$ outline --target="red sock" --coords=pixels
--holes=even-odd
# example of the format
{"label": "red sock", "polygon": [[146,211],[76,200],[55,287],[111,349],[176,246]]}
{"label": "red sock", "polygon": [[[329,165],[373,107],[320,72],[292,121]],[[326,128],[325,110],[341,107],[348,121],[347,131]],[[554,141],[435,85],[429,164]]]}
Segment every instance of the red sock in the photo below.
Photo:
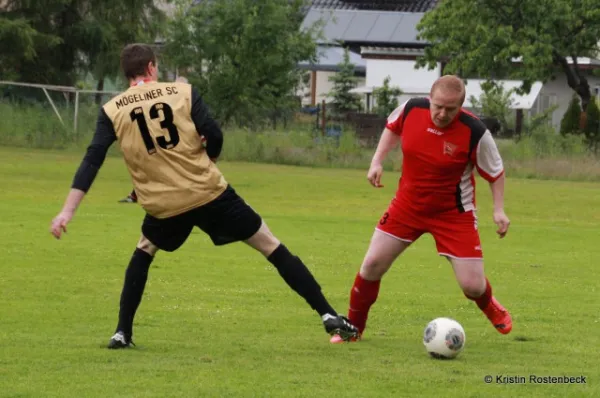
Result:
{"label": "red sock", "polygon": [[348,318],[359,330],[361,334],[365,329],[370,307],[375,303],[379,292],[380,280],[374,281],[370,281],[362,278],[359,272],[356,277],[350,293],[350,305]]}
{"label": "red sock", "polygon": [[475,302],[481,310],[484,310],[488,305],[492,297],[492,288],[487,278],[486,279],[486,288],[484,292],[481,296],[477,297],[472,297],[466,294],[465,295],[467,298]]}

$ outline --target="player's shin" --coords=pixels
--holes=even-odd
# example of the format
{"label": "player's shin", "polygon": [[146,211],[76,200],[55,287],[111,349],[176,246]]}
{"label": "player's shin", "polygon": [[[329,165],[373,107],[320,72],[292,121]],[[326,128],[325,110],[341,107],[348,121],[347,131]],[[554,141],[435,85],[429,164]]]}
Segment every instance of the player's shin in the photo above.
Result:
{"label": "player's shin", "polygon": [[511,333],[512,327],[512,318],[510,314],[496,299],[493,295],[491,286],[486,277],[486,287],[484,293],[478,297],[473,297],[466,294],[464,295],[471,300],[473,300],[491,322],[498,332],[505,334]]}
{"label": "player's shin", "polygon": [[289,286],[308,302],[308,304],[322,316],[326,314],[337,315],[337,313],[328,302],[322,293],[319,285],[311,273],[301,259],[289,252],[285,245],[280,244],[267,258],[276,268],[281,276]]}
{"label": "player's shin", "polygon": [[488,306],[492,297],[492,288],[487,278],[485,280],[486,284],[484,292],[479,296],[475,297],[466,293],[464,293],[465,297],[475,302],[480,309],[483,310]]}
{"label": "player's shin", "polygon": [[355,325],[360,330],[358,331],[362,334],[365,328],[368,317],[368,313],[371,307],[375,302],[378,296],[380,285],[380,280],[371,281],[365,279],[358,273],[356,277],[350,293],[350,305],[348,317],[351,323]]}
{"label": "player's shin", "polygon": [[138,307],[141,301],[148,275],[148,271],[154,257],[137,247],[133,254],[125,274],[125,279],[123,289],[121,294],[120,303],[119,320],[116,332],[123,332],[127,339],[131,339],[132,334],[133,320]]}

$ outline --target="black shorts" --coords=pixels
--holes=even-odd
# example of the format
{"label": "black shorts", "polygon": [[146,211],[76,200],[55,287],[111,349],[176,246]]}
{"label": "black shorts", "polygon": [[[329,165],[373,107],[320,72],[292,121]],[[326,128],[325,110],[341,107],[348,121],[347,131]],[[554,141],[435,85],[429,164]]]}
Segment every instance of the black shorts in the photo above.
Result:
{"label": "black shorts", "polygon": [[262,219],[235,191],[232,187],[228,186],[222,194],[212,201],[206,204],[176,216],[163,219],[158,219],[146,213],[142,228],[143,235],[161,250],[172,252],[178,249],[187,239],[195,226],[199,228],[209,236],[215,245],[223,245],[248,239],[258,231],[262,223]]}

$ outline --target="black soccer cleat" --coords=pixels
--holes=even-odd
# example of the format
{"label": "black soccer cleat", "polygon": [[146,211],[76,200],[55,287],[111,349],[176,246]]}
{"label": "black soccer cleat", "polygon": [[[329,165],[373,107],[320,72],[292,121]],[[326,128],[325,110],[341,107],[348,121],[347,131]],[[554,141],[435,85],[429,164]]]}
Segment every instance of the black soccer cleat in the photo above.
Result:
{"label": "black soccer cleat", "polygon": [[327,333],[333,336],[338,335],[342,340],[347,341],[353,339],[357,339],[359,336],[359,332],[357,328],[349,322],[348,318],[341,315],[336,316],[329,314],[325,314],[322,318],[325,329]]}
{"label": "black soccer cleat", "polygon": [[131,192],[128,196],[123,199],[119,200],[119,203],[137,203],[138,200],[136,190],[135,192],[135,189],[131,191]]}
{"label": "black soccer cleat", "polygon": [[118,201],[120,203],[137,203],[137,198],[131,195],[128,195],[128,196]]}
{"label": "black soccer cleat", "polygon": [[108,349],[117,349],[130,348],[136,345],[132,341],[131,337],[127,338],[124,333],[119,331],[113,335],[107,346]]}

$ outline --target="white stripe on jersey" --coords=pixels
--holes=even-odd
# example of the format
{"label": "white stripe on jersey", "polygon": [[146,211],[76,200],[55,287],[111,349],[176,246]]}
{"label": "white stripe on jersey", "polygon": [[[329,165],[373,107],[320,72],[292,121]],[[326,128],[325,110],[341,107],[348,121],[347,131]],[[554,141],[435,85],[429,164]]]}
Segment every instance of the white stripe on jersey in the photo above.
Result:
{"label": "white stripe on jersey", "polygon": [[476,149],[476,161],[477,167],[493,178],[497,177],[504,171],[503,162],[498,150],[497,146],[489,130],[486,130],[479,142]]}
{"label": "white stripe on jersey", "polygon": [[464,211],[468,211],[475,210],[474,202],[475,196],[475,182],[473,172],[475,166],[488,176],[482,175],[486,180],[490,178],[495,179],[503,173],[503,162],[493,138],[489,130],[486,130],[479,142],[476,149],[476,166],[469,162],[462,175],[459,183],[460,195],[460,201]]}
{"label": "white stripe on jersey", "polygon": [[461,179],[459,186],[461,198],[461,203],[464,211],[468,211],[475,210],[474,201],[474,194],[475,188],[473,178],[473,165],[470,161],[462,174]]}
{"label": "white stripe on jersey", "polygon": [[387,122],[390,123],[394,123],[399,117],[402,113],[406,104],[407,104],[408,100],[393,110],[389,116],[388,115]]}

